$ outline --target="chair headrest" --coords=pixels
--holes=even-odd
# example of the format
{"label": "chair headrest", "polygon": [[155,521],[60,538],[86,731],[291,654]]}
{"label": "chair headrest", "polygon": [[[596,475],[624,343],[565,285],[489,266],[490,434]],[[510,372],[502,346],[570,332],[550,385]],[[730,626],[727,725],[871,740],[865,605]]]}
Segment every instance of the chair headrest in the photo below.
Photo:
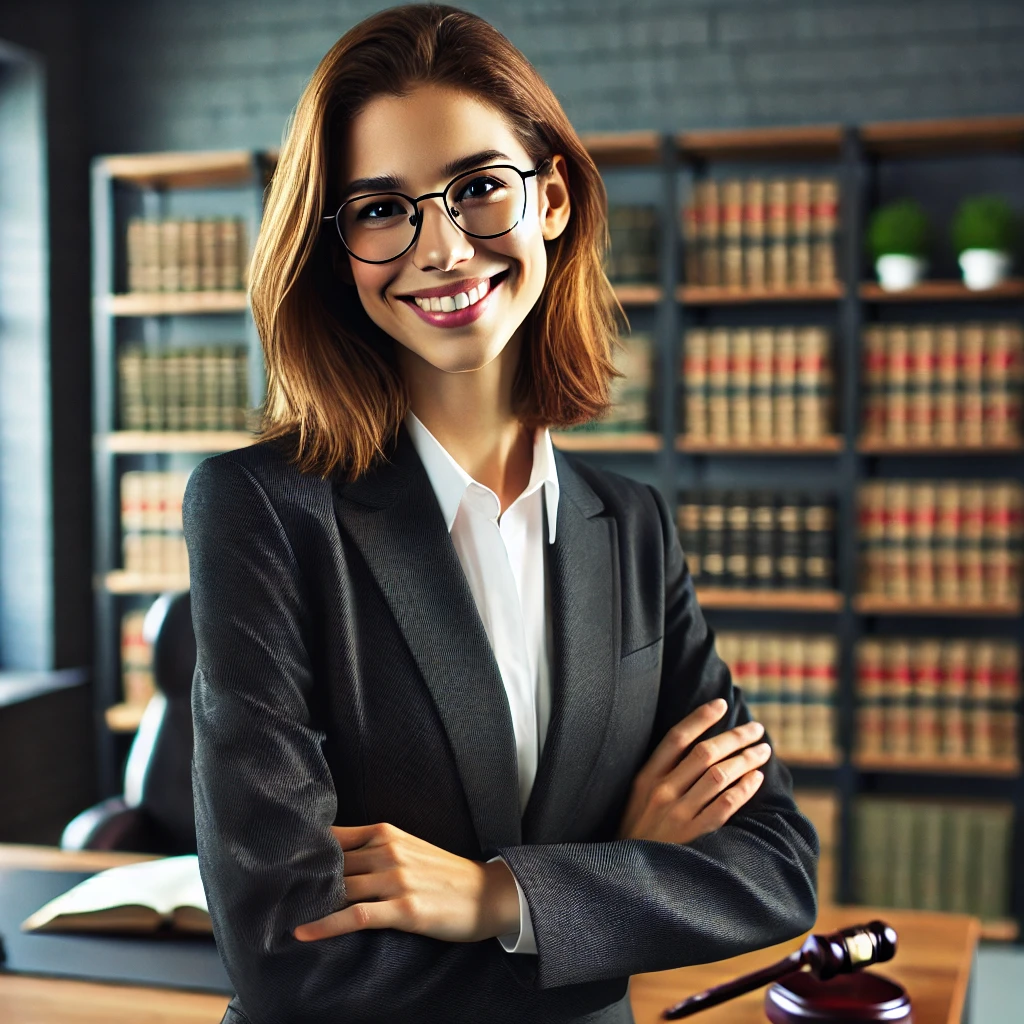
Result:
{"label": "chair headrest", "polygon": [[147,612],[143,624],[143,637],[152,645],[154,682],[158,690],[171,701],[182,699],[189,700],[196,661],[196,644],[191,615],[190,594],[187,590],[161,594]]}

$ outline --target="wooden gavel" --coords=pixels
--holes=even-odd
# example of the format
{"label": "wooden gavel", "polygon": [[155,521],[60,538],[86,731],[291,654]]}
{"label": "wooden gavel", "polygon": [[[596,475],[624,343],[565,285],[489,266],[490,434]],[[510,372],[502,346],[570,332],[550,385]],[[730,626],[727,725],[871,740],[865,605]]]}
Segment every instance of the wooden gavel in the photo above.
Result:
{"label": "wooden gavel", "polygon": [[806,967],[814,978],[825,981],[842,974],[850,974],[870,965],[891,960],[897,950],[897,936],[895,930],[884,922],[876,920],[864,925],[854,926],[823,935],[811,934],[799,949],[775,964],[689,997],[663,1011],[662,1020],[673,1020],[691,1015],[783,978]]}

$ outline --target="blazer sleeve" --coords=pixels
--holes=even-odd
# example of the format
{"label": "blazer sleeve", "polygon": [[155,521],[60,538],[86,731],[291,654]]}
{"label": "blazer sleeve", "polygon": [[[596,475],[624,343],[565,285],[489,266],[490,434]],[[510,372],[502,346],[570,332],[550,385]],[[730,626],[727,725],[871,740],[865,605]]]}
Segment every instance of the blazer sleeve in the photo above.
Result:
{"label": "blazer sleeve", "polygon": [[[540,989],[715,961],[792,938],[813,926],[816,916],[817,834],[793,803],[790,773],[773,754],[763,769],[765,778],[756,795],[725,826],[688,844],[627,840],[512,846],[499,849],[527,896],[539,955],[509,958],[521,982]],[[728,702],[728,713],[713,731],[719,732],[751,719],[739,689],[732,686],[730,672],[715,651],[713,635],[705,624],[667,502],[652,486],[665,545],[665,623],[662,677],[649,754],[671,726],[702,703],[721,696]]]}
{"label": "blazer sleeve", "polygon": [[323,917],[345,905],[342,852],[330,828],[337,818],[337,790],[322,749],[325,736],[309,711],[313,680],[308,629],[311,618],[300,569],[280,517],[260,484],[245,466],[221,456],[202,462],[191,474],[184,497],[183,517],[190,567],[192,617],[198,649],[191,700],[195,733],[192,771],[199,863],[220,956],[251,1024],[353,1021],[404,1015],[437,986],[458,989],[473,944],[455,944],[392,929],[367,930],[304,943],[291,935],[297,925]]}

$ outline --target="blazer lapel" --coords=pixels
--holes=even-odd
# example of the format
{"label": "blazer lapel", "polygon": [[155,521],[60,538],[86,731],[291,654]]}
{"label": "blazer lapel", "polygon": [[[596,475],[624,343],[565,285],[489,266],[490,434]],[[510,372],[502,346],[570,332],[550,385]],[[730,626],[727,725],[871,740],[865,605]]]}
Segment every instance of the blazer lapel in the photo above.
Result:
{"label": "blazer lapel", "polygon": [[551,715],[535,782],[523,818],[523,842],[534,843],[563,841],[581,804],[601,748],[614,700],[621,622],[619,585],[617,528],[614,518],[598,515],[605,507],[591,487],[556,448],[555,456],[560,491],[554,544],[545,543],[552,637],[551,679],[552,693]]}
{"label": "blazer lapel", "polygon": [[434,700],[450,744],[484,856],[501,846],[561,841],[579,808],[602,745],[614,698],[621,622],[616,521],[600,514],[604,507],[599,497],[557,449],[555,455],[560,490],[555,543],[544,541],[552,644],[550,671],[552,692],[551,713],[538,770],[524,814],[519,813],[517,755],[509,705],[498,665],[425,469],[403,423],[389,461],[380,460],[356,482],[334,480],[334,506],[340,524],[359,549],[374,576]]}
{"label": "blazer lapel", "polygon": [[333,503],[340,522],[359,549],[376,580],[432,696],[447,735],[466,796],[481,849],[521,843],[516,744],[508,701],[493,651],[425,469],[403,423],[390,462],[379,461],[354,483],[335,482]]}

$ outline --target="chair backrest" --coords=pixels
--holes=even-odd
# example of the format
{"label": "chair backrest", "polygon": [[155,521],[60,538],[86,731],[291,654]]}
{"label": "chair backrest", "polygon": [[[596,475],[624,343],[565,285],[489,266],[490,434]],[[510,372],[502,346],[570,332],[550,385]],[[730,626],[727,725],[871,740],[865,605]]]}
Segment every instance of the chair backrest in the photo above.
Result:
{"label": "chair backrest", "polygon": [[168,854],[195,852],[196,844],[191,774],[193,735],[191,707],[191,689],[196,660],[196,644],[192,624],[189,591],[165,593],[157,599],[146,614],[142,635],[152,645],[154,678],[157,693],[146,710],[129,752],[124,779],[124,797],[126,805],[143,809],[156,834],[156,840]]}

